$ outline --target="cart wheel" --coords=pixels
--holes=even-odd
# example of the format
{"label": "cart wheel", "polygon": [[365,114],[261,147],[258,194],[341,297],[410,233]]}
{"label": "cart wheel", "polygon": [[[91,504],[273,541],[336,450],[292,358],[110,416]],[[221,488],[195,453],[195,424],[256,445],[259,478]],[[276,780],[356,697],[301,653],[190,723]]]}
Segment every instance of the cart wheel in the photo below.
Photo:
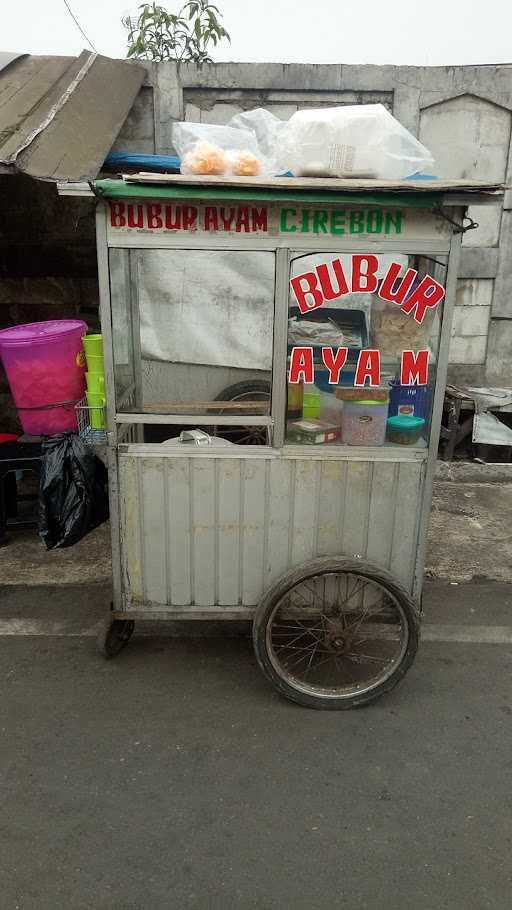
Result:
{"label": "cart wheel", "polygon": [[257,659],[263,672],[281,694],[304,706],[321,709],[349,709],[370,703],[395,686],[410,667],[417,651],[419,635],[419,616],[415,603],[406,591],[388,572],[359,559],[322,557],[289,571],[265,594],[256,611],[253,626],[253,641]]}
{"label": "cart wheel", "polygon": [[[255,401],[270,402],[271,392],[270,381],[258,379],[239,382],[224,389],[214,400],[223,401]],[[265,445],[268,441],[268,433],[265,427],[238,426],[213,428],[212,433],[236,444],[255,445]],[[224,413],[220,409],[219,414]]]}
{"label": "cart wheel", "polygon": [[110,620],[100,631],[97,641],[100,652],[107,658],[111,658],[119,654],[130,638],[133,633],[135,625],[134,621],[130,620]]}

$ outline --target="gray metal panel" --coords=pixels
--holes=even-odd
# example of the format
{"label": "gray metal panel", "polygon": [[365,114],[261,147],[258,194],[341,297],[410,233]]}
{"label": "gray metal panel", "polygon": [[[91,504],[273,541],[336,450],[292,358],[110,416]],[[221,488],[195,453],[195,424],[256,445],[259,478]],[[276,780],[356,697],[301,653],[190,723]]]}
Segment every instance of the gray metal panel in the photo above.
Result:
{"label": "gray metal panel", "polygon": [[164,607],[214,608],[255,607],[265,590],[288,569],[319,555],[359,555],[390,569],[407,588],[412,590],[422,497],[424,466],[423,462],[346,461],[318,458],[275,457],[243,458],[165,455],[144,457],[122,452],[119,457],[120,474],[124,603],[127,608],[151,611]]}
{"label": "gray metal panel", "polygon": [[0,160],[32,176],[44,179],[78,182],[91,179],[97,175],[137,95],[146,73],[144,68],[134,63],[112,59],[84,51],[78,58],[29,56],[15,61],[0,73]]}

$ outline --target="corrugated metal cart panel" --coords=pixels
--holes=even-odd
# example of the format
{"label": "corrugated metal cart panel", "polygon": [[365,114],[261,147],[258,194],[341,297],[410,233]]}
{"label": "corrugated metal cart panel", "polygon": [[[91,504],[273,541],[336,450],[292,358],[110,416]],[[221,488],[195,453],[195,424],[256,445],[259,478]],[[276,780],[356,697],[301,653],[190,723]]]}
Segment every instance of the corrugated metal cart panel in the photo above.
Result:
{"label": "corrugated metal cart panel", "polygon": [[255,607],[265,590],[286,570],[318,555],[359,555],[389,569],[412,591],[424,470],[423,461],[345,460],[317,457],[233,457],[153,455],[147,457],[125,453],[119,456],[120,512],[124,599],[126,608],[152,610],[168,607]]}

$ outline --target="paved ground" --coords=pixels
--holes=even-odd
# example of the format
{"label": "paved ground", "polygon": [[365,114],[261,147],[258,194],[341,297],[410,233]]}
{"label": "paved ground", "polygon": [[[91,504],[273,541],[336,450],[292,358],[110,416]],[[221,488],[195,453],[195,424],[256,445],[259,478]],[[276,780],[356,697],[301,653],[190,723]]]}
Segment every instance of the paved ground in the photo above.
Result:
{"label": "paved ground", "polygon": [[[92,633],[110,595],[107,585],[6,587],[1,590],[4,627],[0,636],[2,813],[0,830],[1,906],[3,910],[161,910],[189,907],[199,910],[318,908],[425,910],[509,910],[512,881],[512,587],[504,584],[456,585],[436,582],[427,589],[425,636],[417,661],[401,687],[373,706],[356,712],[328,713],[303,710],[277,697],[258,672],[248,639],[237,637],[220,639],[135,636],[117,660],[107,662],[97,654]],[[483,628],[492,631],[494,644],[480,644]]]}

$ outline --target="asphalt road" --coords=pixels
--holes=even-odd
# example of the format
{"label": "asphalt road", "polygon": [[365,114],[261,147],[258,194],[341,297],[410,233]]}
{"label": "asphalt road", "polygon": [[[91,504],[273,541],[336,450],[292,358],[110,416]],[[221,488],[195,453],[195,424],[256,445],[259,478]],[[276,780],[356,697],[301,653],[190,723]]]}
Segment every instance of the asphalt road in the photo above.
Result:
{"label": "asphalt road", "polygon": [[[0,636],[1,714],[0,910],[197,910],[343,908],[347,910],[510,910],[512,887],[512,596],[508,586],[437,587],[427,600],[427,633],[415,664],[401,687],[371,707],[351,712],[317,712],[299,708],[277,696],[259,673],[248,640],[241,638],[154,638],[135,635],[123,653],[111,662],[100,657],[84,616],[102,611],[100,587],[58,593],[50,588],[4,590],[2,615],[8,617]],[[495,632],[493,644],[481,643],[480,631],[489,625]],[[57,623],[66,606],[74,619]],[[40,619],[29,635],[33,616]]]}

